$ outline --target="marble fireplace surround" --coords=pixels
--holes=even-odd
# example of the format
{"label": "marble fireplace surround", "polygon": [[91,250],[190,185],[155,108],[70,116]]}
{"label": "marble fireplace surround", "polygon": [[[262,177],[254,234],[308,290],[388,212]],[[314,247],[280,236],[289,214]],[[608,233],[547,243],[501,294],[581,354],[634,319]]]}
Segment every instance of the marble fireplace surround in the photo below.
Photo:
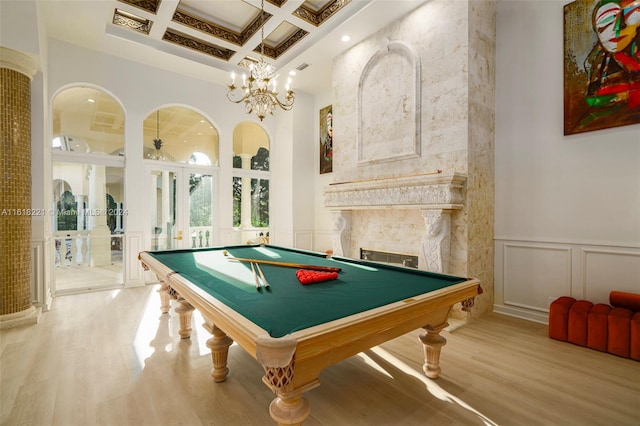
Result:
{"label": "marble fireplace surround", "polygon": [[332,211],[334,228],[332,232],[333,251],[335,255],[349,256],[351,252],[351,235],[352,221],[356,219],[352,211],[378,209],[418,209],[424,219],[425,227],[420,246],[417,250],[420,258],[427,263],[420,268],[436,272],[447,273],[450,255],[451,233],[451,211],[463,209],[464,203],[464,192],[467,176],[456,172],[443,172],[439,170],[436,172],[400,177],[334,183],[325,189],[325,206]]}

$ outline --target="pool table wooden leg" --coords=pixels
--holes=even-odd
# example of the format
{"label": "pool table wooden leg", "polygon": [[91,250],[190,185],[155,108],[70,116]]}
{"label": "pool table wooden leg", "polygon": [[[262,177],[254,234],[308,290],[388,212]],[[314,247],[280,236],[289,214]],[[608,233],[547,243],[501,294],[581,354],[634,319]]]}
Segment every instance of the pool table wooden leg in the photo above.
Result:
{"label": "pool table wooden leg", "polygon": [[179,306],[175,308],[175,312],[179,314],[180,324],[179,334],[182,339],[190,338],[192,331],[192,314],[195,309],[191,304],[182,297],[178,295]]}
{"label": "pool table wooden leg", "polygon": [[295,353],[297,343],[295,339],[289,336],[276,339],[259,337],[256,341],[256,355],[258,360],[263,366],[265,373],[262,380],[274,393],[276,397],[269,406],[269,411],[272,418],[278,425],[300,425],[309,415],[311,411],[310,403],[303,397],[303,393],[318,386],[320,381],[316,378],[309,380],[301,384],[296,384],[294,375],[296,367]]}
{"label": "pool table wooden leg", "polygon": [[160,281],[161,286],[158,292],[160,296],[161,304],[160,309],[163,315],[169,313],[170,309],[170,301],[171,297],[169,293],[169,286],[165,281]]}
{"label": "pool table wooden leg", "polygon": [[432,379],[436,379],[439,377],[441,370],[439,363],[441,349],[446,343],[446,339],[438,333],[449,324],[445,322],[437,326],[433,326],[429,325],[422,328],[426,331],[426,334],[421,334],[419,338],[423,344],[425,356],[425,362],[423,366],[423,371],[425,372],[426,376]]}
{"label": "pool table wooden leg", "polygon": [[303,388],[290,391],[279,391],[276,398],[272,401],[269,407],[269,411],[272,418],[279,426],[300,426],[309,415],[311,411],[310,403],[303,397],[303,393],[309,388]]}
{"label": "pool table wooden leg", "polygon": [[229,347],[233,344],[233,340],[226,335],[226,333],[213,324],[204,323],[204,327],[214,336],[212,338],[208,339],[206,343],[207,347],[211,349],[213,367],[211,371],[211,375],[215,382],[223,382],[227,377],[229,370],[227,366],[228,352]]}

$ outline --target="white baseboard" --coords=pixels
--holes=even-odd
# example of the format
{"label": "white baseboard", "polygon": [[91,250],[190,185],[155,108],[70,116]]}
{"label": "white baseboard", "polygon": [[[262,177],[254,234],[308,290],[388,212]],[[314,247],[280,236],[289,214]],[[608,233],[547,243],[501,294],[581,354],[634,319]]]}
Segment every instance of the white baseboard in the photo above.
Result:
{"label": "white baseboard", "polygon": [[497,313],[519,318],[547,325],[548,323],[548,313],[517,308],[501,305],[493,305],[493,311]]}

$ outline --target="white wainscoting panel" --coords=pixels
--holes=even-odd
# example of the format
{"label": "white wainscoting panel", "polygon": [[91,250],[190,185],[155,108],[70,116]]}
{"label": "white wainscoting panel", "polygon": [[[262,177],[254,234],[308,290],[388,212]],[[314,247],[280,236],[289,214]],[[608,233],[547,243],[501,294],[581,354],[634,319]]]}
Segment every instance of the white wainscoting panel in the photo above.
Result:
{"label": "white wainscoting panel", "polygon": [[620,250],[593,248],[586,248],[581,250],[582,258],[582,279],[581,286],[584,299],[597,303],[608,303],[610,290],[640,293],[640,252]]}
{"label": "white wainscoting panel", "polygon": [[304,231],[296,231],[294,235],[294,247],[301,249],[308,250],[313,250],[313,230],[306,230]]}
{"label": "white wainscoting panel", "polygon": [[571,249],[567,247],[536,245],[514,244],[504,244],[504,304],[543,312],[548,311],[548,301],[550,297],[569,293],[571,288]]}
{"label": "white wainscoting panel", "polygon": [[548,308],[551,301],[560,296],[569,296],[590,301],[594,303],[608,303],[610,291],[616,290],[640,293],[640,247],[620,247],[605,245],[595,245],[591,243],[568,242],[519,241],[514,239],[495,239],[495,276],[494,311],[543,323],[548,323]]}
{"label": "white wainscoting panel", "polygon": [[139,253],[144,250],[144,232],[126,232],[124,237],[126,242],[125,247],[126,264],[125,265],[125,286],[130,287],[135,286],[144,285],[144,271],[138,258]]}
{"label": "white wainscoting panel", "polygon": [[326,250],[333,250],[332,230],[324,230],[322,231],[316,231],[314,235],[314,250],[321,252],[326,252]]}

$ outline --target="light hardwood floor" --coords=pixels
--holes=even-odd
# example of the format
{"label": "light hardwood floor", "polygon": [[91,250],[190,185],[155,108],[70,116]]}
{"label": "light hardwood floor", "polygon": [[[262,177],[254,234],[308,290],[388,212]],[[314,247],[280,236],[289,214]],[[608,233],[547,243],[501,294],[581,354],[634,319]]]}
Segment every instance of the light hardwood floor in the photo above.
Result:
{"label": "light hardwood floor", "polygon": [[[39,325],[1,331],[0,425],[53,425],[76,426],[107,425],[272,425],[267,406],[274,396],[261,381],[262,368],[237,345],[230,347],[229,376],[224,383],[215,384],[210,377],[211,359],[204,342],[209,338],[198,315],[194,315],[194,334],[190,340],[179,340],[177,314],[160,315],[157,286],[71,295],[55,298],[52,310],[44,314]],[[448,341],[441,354],[442,377],[434,382],[422,376],[422,347],[415,331],[326,369],[320,377],[321,386],[305,394],[313,408],[305,426],[418,425],[640,425],[640,363],[547,338],[547,326],[491,313],[451,332],[442,332]]]}

